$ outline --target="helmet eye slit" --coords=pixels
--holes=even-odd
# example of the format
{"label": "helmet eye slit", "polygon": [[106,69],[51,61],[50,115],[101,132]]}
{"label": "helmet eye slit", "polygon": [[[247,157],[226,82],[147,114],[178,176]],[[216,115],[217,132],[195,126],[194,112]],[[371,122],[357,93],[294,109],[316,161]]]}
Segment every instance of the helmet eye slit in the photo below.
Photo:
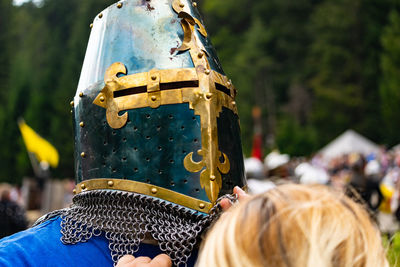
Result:
{"label": "helmet eye slit", "polygon": [[113,92],[114,96],[114,98],[123,97],[123,96],[132,95],[136,94],[143,93],[147,92],[147,86],[140,86],[138,87],[134,87],[121,90],[115,91]]}
{"label": "helmet eye slit", "polygon": [[230,96],[231,96],[231,92],[229,88],[225,87],[225,86],[218,83],[215,83],[216,90],[220,91]]}
{"label": "helmet eye slit", "polygon": [[[170,90],[184,88],[194,88],[199,86],[199,81],[197,80],[193,80],[195,81],[184,81],[165,83],[160,83],[160,90]],[[138,94],[147,92],[147,86],[137,86],[139,87],[135,87],[114,91],[113,94],[114,98],[122,97],[124,96]]]}

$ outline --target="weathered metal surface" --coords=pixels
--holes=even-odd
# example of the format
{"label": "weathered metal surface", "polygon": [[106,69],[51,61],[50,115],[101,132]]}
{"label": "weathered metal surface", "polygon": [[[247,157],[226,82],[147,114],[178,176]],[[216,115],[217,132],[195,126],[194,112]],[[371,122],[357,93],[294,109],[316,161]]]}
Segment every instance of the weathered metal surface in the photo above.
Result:
{"label": "weathered metal surface", "polygon": [[[135,184],[139,186],[136,192],[166,199],[192,209],[197,205],[202,210],[223,194],[230,193],[234,185],[245,186],[239,124],[235,100],[236,91],[229,79],[225,76],[209,40],[204,26],[195,7],[188,0],[126,0],[107,8],[94,21],[77,93],[74,100],[76,175],[78,183],[87,184],[87,180],[97,188],[103,184],[105,189],[110,189],[110,185],[97,179],[104,178],[113,183],[112,189],[135,191]],[[118,188],[113,184],[121,179],[124,187]],[[198,199],[188,204],[186,199]],[[162,196],[156,196],[159,191],[164,192]],[[179,194],[187,195],[179,200]]]}

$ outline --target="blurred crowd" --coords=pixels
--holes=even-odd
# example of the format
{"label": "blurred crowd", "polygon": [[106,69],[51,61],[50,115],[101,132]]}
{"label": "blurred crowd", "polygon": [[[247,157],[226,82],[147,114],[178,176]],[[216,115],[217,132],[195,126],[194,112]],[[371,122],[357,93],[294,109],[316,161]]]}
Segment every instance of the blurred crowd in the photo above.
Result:
{"label": "blurred crowd", "polygon": [[68,207],[72,201],[72,191],[75,185],[74,181],[71,179],[57,180],[59,179],[51,179],[43,180],[32,178],[24,178],[23,181],[22,186],[12,185],[5,183],[0,183],[0,238],[4,237],[25,229],[33,224],[39,217],[51,211]]}
{"label": "blurred crowd", "polygon": [[338,190],[342,191],[364,203],[373,211],[379,211],[383,213],[392,214],[400,221],[400,207],[399,203],[400,195],[400,149],[393,149],[389,151],[382,149],[379,153],[364,155],[360,153],[351,153],[331,158],[327,158],[320,154],[315,155],[309,159],[303,158],[291,158],[286,154],[281,154],[277,151],[273,151],[262,160],[258,158],[249,158],[245,159],[245,166],[249,187],[249,191],[253,193],[259,193],[273,187],[277,184],[288,182],[287,181],[304,184],[323,184],[328,185]]}
{"label": "blurred crowd", "polygon": [[[317,154],[308,159],[304,157],[292,157],[274,150],[262,159],[255,157],[245,159],[245,168],[248,181],[249,193],[256,194],[264,192],[280,184],[290,182],[302,184],[321,184],[328,185],[337,190],[342,191],[367,205],[371,211],[393,215],[400,222],[400,148],[389,150],[382,149],[379,153],[364,155],[360,153],[352,153],[330,158],[325,157],[321,154]],[[0,184],[0,193],[1,197],[0,208],[0,217],[5,218],[2,222],[8,224],[0,227],[3,231],[0,235],[4,236],[22,229],[30,225],[39,217],[49,211],[66,207],[71,203],[74,184],[73,180],[58,181],[49,180],[41,190],[32,185],[32,181],[25,181],[21,188],[13,187],[6,184]],[[25,215],[24,210],[28,211]]]}
{"label": "blurred crowd", "polygon": [[28,223],[25,216],[25,213],[22,207],[18,204],[19,200],[19,194],[15,188],[7,187],[9,186],[4,186],[0,194],[0,238],[7,236],[19,231],[26,229]]}

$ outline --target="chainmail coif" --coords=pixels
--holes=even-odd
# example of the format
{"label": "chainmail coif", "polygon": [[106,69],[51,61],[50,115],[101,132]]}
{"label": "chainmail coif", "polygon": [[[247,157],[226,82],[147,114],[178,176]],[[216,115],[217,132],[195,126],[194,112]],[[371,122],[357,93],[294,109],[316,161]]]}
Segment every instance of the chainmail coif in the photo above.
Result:
{"label": "chainmail coif", "polygon": [[74,244],[87,241],[94,236],[98,236],[103,233],[109,242],[109,247],[114,265],[121,257],[138,251],[140,244],[148,235],[157,241],[161,250],[170,256],[175,266],[185,266],[191,252],[200,240],[201,233],[219,216],[220,210],[219,204],[213,207],[208,216],[198,212],[194,212],[180,206],[147,196],[128,192],[105,190],[93,190],[76,195],[70,208],[59,211],[62,219],[61,230],[62,235],[61,240],[64,244]]}

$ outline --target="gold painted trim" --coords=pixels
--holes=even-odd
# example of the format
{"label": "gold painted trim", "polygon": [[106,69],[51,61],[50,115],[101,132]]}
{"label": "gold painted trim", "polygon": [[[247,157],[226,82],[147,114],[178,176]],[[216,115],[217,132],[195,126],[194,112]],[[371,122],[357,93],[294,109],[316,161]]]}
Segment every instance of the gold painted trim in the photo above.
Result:
{"label": "gold painted trim", "polygon": [[[161,91],[157,91],[159,94],[158,98],[160,105],[177,104],[191,102],[194,96],[198,98],[205,97],[198,92],[198,88],[181,88],[179,89]],[[114,101],[118,107],[118,110],[122,111],[132,109],[140,108],[149,107],[149,93],[138,93],[140,94],[127,95],[127,96],[115,98]],[[237,108],[234,100],[229,96],[222,92],[218,91],[214,91],[214,93],[220,101],[221,105],[231,110],[237,115]],[[103,104],[99,96],[98,101],[96,97],[95,104],[100,106]]]}
{"label": "gold painted trim", "polygon": [[157,186],[145,183],[130,180],[118,179],[107,179],[101,178],[99,179],[92,179],[84,181],[76,185],[74,193],[77,194],[88,191],[95,190],[103,189],[114,190],[118,190],[142,194],[158,198],[195,210],[206,213],[208,213],[212,206],[211,202],[202,201],[174,191]]}
{"label": "gold painted trim", "polygon": [[[150,86],[149,80],[153,82],[149,77],[156,76],[156,83],[167,83],[183,81],[198,81],[198,77],[195,68],[190,68],[157,70],[152,70],[148,72],[138,73],[125,76],[118,78],[116,75],[120,73],[126,74],[126,68],[123,64],[118,62],[111,65],[107,70],[105,77],[105,81],[106,85],[92,103],[109,110],[112,106],[112,102],[116,102],[116,113],[126,110],[137,108],[148,107],[147,98],[151,93],[160,91],[158,85]],[[223,105],[231,109],[237,114],[237,109],[232,106],[229,101],[234,102],[235,90],[231,83],[226,76],[211,70],[210,75],[211,79],[229,89],[231,96],[225,94],[219,91],[215,90],[223,98]],[[184,88],[161,91],[161,105],[182,103],[179,97],[179,91],[185,90],[185,103],[190,101],[189,95],[199,91],[197,86],[196,88]],[[145,93],[135,94],[114,98],[114,92],[130,88],[140,87],[145,86],[151,87]],[[146,98],[145,102],[142,98]],[[155,90],[151,88],[158,88]]]}
{"label": "gold painted trim", "polygon": [[[230,170],[229,158],[224,152],[219,150],[218,142],[217,119],[222,111],[222,107],[230,108],[237,115],[237,109],[235,100],[236,90],[228,78],[215,71],[211,70],[206,49],[200,40],[200,35],[207,37],[207,33],[201,22],[190,14],[190,10],[179,0],[173,0],[172,7],[178,15],[184,34],[182,44],[177,51],[189,51],[195,68],[168,69],[162,70],[153,69],[148,72],[139,73],[127,75],[127,70],[124,64],[120,62],[113,63],[106,71],[104,78],[105,86],[97,96],[93,103],[106,109],[106,118],[109,125],[115,129],[120,129],[126,125],[128,118],[127,110],[146,107],[157,108],[161,105],[185,103],[189,103],[189,108],[194,110],[194,115],[200,115],[202,148],[198,151],[189,152],[184,159],[184,167],[190,172],[200,172],[200,185],[205,191],[211,203],[215,204],[222,186],[222,174],[227,174]],[[160,90],[160,85],[174,82],[189,82],[194,81],[198,83],[197,87]],[[146,92],[115,97],[114,93],[126,89],[133,89],[137,87],[146,87]],[[230,91],[229,95],[217,90],[216,83],[224,86]],[[198,162],[193,161],[193,153],[197,153],[202,159]],[[126,74],[121,77],[117,74]],[[223,162],[219,161],[223,157]]]}

